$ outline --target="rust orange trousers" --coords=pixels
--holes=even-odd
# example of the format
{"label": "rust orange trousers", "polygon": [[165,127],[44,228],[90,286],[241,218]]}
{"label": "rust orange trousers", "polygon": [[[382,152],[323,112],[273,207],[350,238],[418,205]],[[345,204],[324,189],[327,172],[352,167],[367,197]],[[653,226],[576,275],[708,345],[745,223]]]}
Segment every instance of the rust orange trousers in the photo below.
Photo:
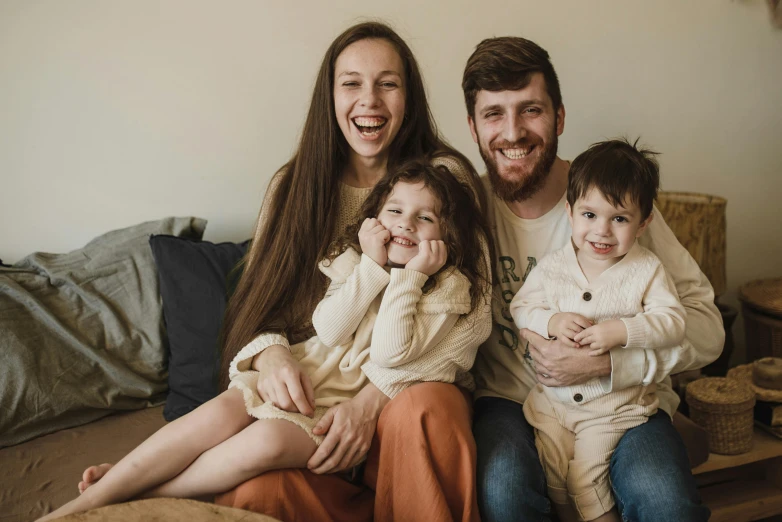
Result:
{"label": "rust orange trousers", "polygon": [[471,427],[471,401],[469,393],[451,384],[437,383],[423,383],[409,387],[387,404],[378,421],[377,430],[368,455],[362,484],[353,484],[336,475],[316,475],[305,469],[294,469],[269,472],[248,481],[216,498],[216,503],[263,513],[286,522],[317,522],[321,521],[370,522],[412,521],[443,522],[479,522],[475,485],[476,449]]}

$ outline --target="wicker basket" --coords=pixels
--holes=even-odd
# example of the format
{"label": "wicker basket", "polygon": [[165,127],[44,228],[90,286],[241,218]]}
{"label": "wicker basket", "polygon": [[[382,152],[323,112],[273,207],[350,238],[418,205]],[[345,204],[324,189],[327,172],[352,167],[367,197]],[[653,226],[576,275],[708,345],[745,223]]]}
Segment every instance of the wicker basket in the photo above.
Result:
{"label": "wicker basket", "polygon": [[757,280],[744,284],[739,289],[739,298],[742,302],[742,311],[745,322],[745,331],[747,355],[747,360],[751,361],[765,357],[782,357],[782,278]]}
{"label": "wicker basket", "polygon": [[722,295],[726,288],[726,199],[712,195],[687,192],[677,192],[659,191],[656,204],[664,219],[679,241],[696,261],[713,286],[715,297]]}
{"label": "wicker basket", "polygon": [[709,432],[709,450],[714,453],[733,455],[747,452],[751,449],[753,437],[753,410],[755,403],[755,395],[748,385],[739,381],[718,377],[710,377],[691,382],[686,389],[686,400],[689,406],[690,418]]}

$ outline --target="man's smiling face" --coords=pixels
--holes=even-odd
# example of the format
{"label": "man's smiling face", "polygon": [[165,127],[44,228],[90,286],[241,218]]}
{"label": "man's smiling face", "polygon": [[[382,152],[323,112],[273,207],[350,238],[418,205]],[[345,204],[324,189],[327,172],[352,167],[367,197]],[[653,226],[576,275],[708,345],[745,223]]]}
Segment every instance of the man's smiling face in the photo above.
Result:
{"label": "man's smiling face", "polygon": [[521,201],[532,197],[543,185],[556,158],[558,137],[563,132],[565,114],[563,105],[555,110],[546,89],[543,73],[534,73],[526,87],[520,90],[492,91],[482,90],[477,93],[474,116],[469,118],[470,129],[474,140],[478,145],[494,190],[498,197],[506,201]]}

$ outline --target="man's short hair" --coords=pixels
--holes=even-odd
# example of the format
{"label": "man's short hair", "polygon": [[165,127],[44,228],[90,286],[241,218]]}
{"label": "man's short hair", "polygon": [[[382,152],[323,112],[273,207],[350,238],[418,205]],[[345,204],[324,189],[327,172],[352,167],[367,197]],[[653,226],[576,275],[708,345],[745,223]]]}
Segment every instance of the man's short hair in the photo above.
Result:
{"label": "man's short hair", "polygon": [[547,92],[552,101],[554,110],[558,110],[563,103],[558,79],[547,52],[532,41],[519,37],[498,37],[482,40],[468,60],[464,72],[462,86],[469,116],[474,118],[477,93],[482,90],[497,91],[522,89],[530,83],[532,75],[539,72],[543,74]]}
{"label": "man's short hair", "polygon": [[655,156],[659,153],[646,149],[637,148],[638,139],[632,145],[627,139],[622,138],[595,143],[575,158],[570,166],[567,193],[567,200],[572,208],[576,200],[584,196],[593,188],[599,190],[606,199],[614,206],[625,206],[629,203],[635,203],[640,207],[642,222],[651,214],[659,186],[659,166]]}

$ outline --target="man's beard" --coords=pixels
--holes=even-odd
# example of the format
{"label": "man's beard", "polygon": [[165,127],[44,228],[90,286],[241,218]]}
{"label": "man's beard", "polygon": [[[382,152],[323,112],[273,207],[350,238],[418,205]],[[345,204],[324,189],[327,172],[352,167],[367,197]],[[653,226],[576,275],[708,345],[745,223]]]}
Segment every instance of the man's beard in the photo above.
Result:
{"label": "man's beard", "polygon": [[487,171],[494,193],[501,199],[507,202],[523,201],[532,197],[543,187],[556,158],[558,143],[558,137],[556,133],[556,123],[546,145],[536,144],[538,149],[541,149],[539,159],[533,168],[532,172],[527,175],[522,176],[518,169],[511,167],[506,170],[507,177],[500,176],[498,167],[491,150],[485,152],[482,146],[478,148],[486,165]]}

